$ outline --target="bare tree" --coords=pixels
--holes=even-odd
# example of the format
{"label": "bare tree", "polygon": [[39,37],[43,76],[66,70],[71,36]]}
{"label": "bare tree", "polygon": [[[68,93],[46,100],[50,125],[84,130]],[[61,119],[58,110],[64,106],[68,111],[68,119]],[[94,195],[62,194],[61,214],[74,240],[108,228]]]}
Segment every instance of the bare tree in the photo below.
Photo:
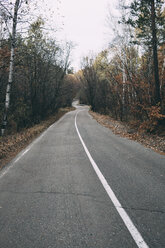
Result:
{"label": "bare tree", "polygon": [[[0,3],[1,7],[2,7],[5,18],[6,18],[5,21],[6,22],[8,17],[10,20],[12,17],[12,32],[10,36],[11,40],[10,60],[9,73],[7,86],[6,91],[5,105],[3,118],[1,132],[2,137],[4,135],[7,124],[7,115],[10,103],[10,99],[11,87],[13,81],[13,77],[14,59],[15,51],[16,35],[16,31],[18,19],[18,12],[20,5],[22,1],[20,0],[16,0],[14,6],[14,11],[13,15],[10,13],[8,9],[3,2]],[[26,3],[28,2],[26,1],[25,1]]]}

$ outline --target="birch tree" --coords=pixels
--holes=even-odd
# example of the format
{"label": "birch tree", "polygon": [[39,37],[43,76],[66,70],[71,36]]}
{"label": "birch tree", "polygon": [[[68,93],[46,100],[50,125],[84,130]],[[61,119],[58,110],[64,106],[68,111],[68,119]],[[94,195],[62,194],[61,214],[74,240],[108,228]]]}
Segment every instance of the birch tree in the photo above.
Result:
{"label": "birch tree", "polygon": [[[9,108],[10,102],[11,86],[13,82],[13,77],[14,59],[15,52],[16,36],[16,31],[18,20],[18,13],[20,6],[23,1],[19,0],[16,0],[14,4],[14,13],[12,14],[9,10],[8,6],[6,6],[5,1],[4,3],[2,0],[0,4],[3,11],[3,14],[5,18],[5,22],[8,29],[7,23],[7,19],[12,19],[12,31],[10,35],[11,43],[10,58],[9,73],[7,86],[6,90],[6,94],[4,112],[2,124],[1,133],[2,137],[4,135],[7,124],[7,116]],[[28,2],[26,1],[25,1],[26,3]]]}

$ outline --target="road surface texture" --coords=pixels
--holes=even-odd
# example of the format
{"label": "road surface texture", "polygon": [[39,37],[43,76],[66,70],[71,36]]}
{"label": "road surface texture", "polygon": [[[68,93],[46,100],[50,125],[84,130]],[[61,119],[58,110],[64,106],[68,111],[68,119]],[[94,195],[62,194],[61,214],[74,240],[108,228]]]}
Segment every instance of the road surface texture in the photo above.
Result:
{"label": "road surface texture", "polygon": [[0,173],[0,248],[7,248],[131,248],[148,248],[165,248],[165,157],[154,152],[133,141],[116,136],[108,129],[98,124],[89,114],[87,106],[78,106],[76,110],[67,114],[47,130],[36,140],[22,152],[8,165]]}

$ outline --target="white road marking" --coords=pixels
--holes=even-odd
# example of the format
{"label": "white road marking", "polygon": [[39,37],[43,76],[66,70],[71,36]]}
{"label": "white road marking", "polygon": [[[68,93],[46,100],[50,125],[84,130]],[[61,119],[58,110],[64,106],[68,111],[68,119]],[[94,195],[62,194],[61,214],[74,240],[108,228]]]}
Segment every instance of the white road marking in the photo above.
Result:
{"label": "white road marking", "polygon": [[15,163],[19,161],[30,149],[31,147],[27,148],[14,162]]}
{"label": "white road marking", "polygon": [[10,165],[3,169],[0,173],[0,179],[7,174],[10,169],[13,168],[16,163],[31,149],[35,144],[41,140],[48,130],[50,130],[53,126],[58,124],[58,123],[62,121],[66,114],[56,122],[54,123],[50,126],[37,138],[24,150],[20,153],[18,155],[13,161]]}
{"label": "white road marking", "polygon": [[0,173],[0,179],[5,175],[6,175],[11,168],[27,153],[34,145],[35,144],[44,136],[47,131],[51,126],[46,130],[35,140],[26,148],[18,155],[11,165],[10,165]]}
{"label": "white road marking", "polygon": [[120,216],[125,224],[135,242],[139,248],[149,248],[149,247],[146,243],[142,237],[140,233],[135,226],[125,210],[124,209],[115,195],[113,191],[109,185],[93,159],[86,146],[81,136],[77,126],[77,116],[79,112],[80,112],[85,110],[81,110],[77,112],[75,118],[75,127],[80,140],[87,155],[95,171],[103,186],[111,200]]}

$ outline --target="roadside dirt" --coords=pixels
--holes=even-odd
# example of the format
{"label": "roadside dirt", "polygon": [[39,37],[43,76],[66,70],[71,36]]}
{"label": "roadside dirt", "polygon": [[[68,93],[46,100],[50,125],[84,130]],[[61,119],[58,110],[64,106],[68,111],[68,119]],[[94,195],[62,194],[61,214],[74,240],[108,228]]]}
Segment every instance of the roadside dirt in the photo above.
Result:
{"label": "roadside dirt", "polygon": [[0,137],[0,170],[6,164],[10,162],[17,154],[29,144],[37,137],[47,128],[52,124],[58,120],[66,113],[70,111],[75,110],[75,108],[61,108],[58,113],[52,116],[38,124],[30,128],[22,130],[21,132],[15,134],[4,136],[6,137]]}
{"label": "roadside dirt", "polygon": [[117,121],[106,115],[103,115],[90,111],[89,112],[94,119],[99,123],[104,126],[112,130],[113,133],[122,137],[128,138],[129,139],[134,140],[149,148],[150,148],[159,153],[162,155],[165,155],[165,135],[152,134],[148,133],[144,133],[136,131],[129,126],[128,125],[127,123],[124,123],[120,121]]}

